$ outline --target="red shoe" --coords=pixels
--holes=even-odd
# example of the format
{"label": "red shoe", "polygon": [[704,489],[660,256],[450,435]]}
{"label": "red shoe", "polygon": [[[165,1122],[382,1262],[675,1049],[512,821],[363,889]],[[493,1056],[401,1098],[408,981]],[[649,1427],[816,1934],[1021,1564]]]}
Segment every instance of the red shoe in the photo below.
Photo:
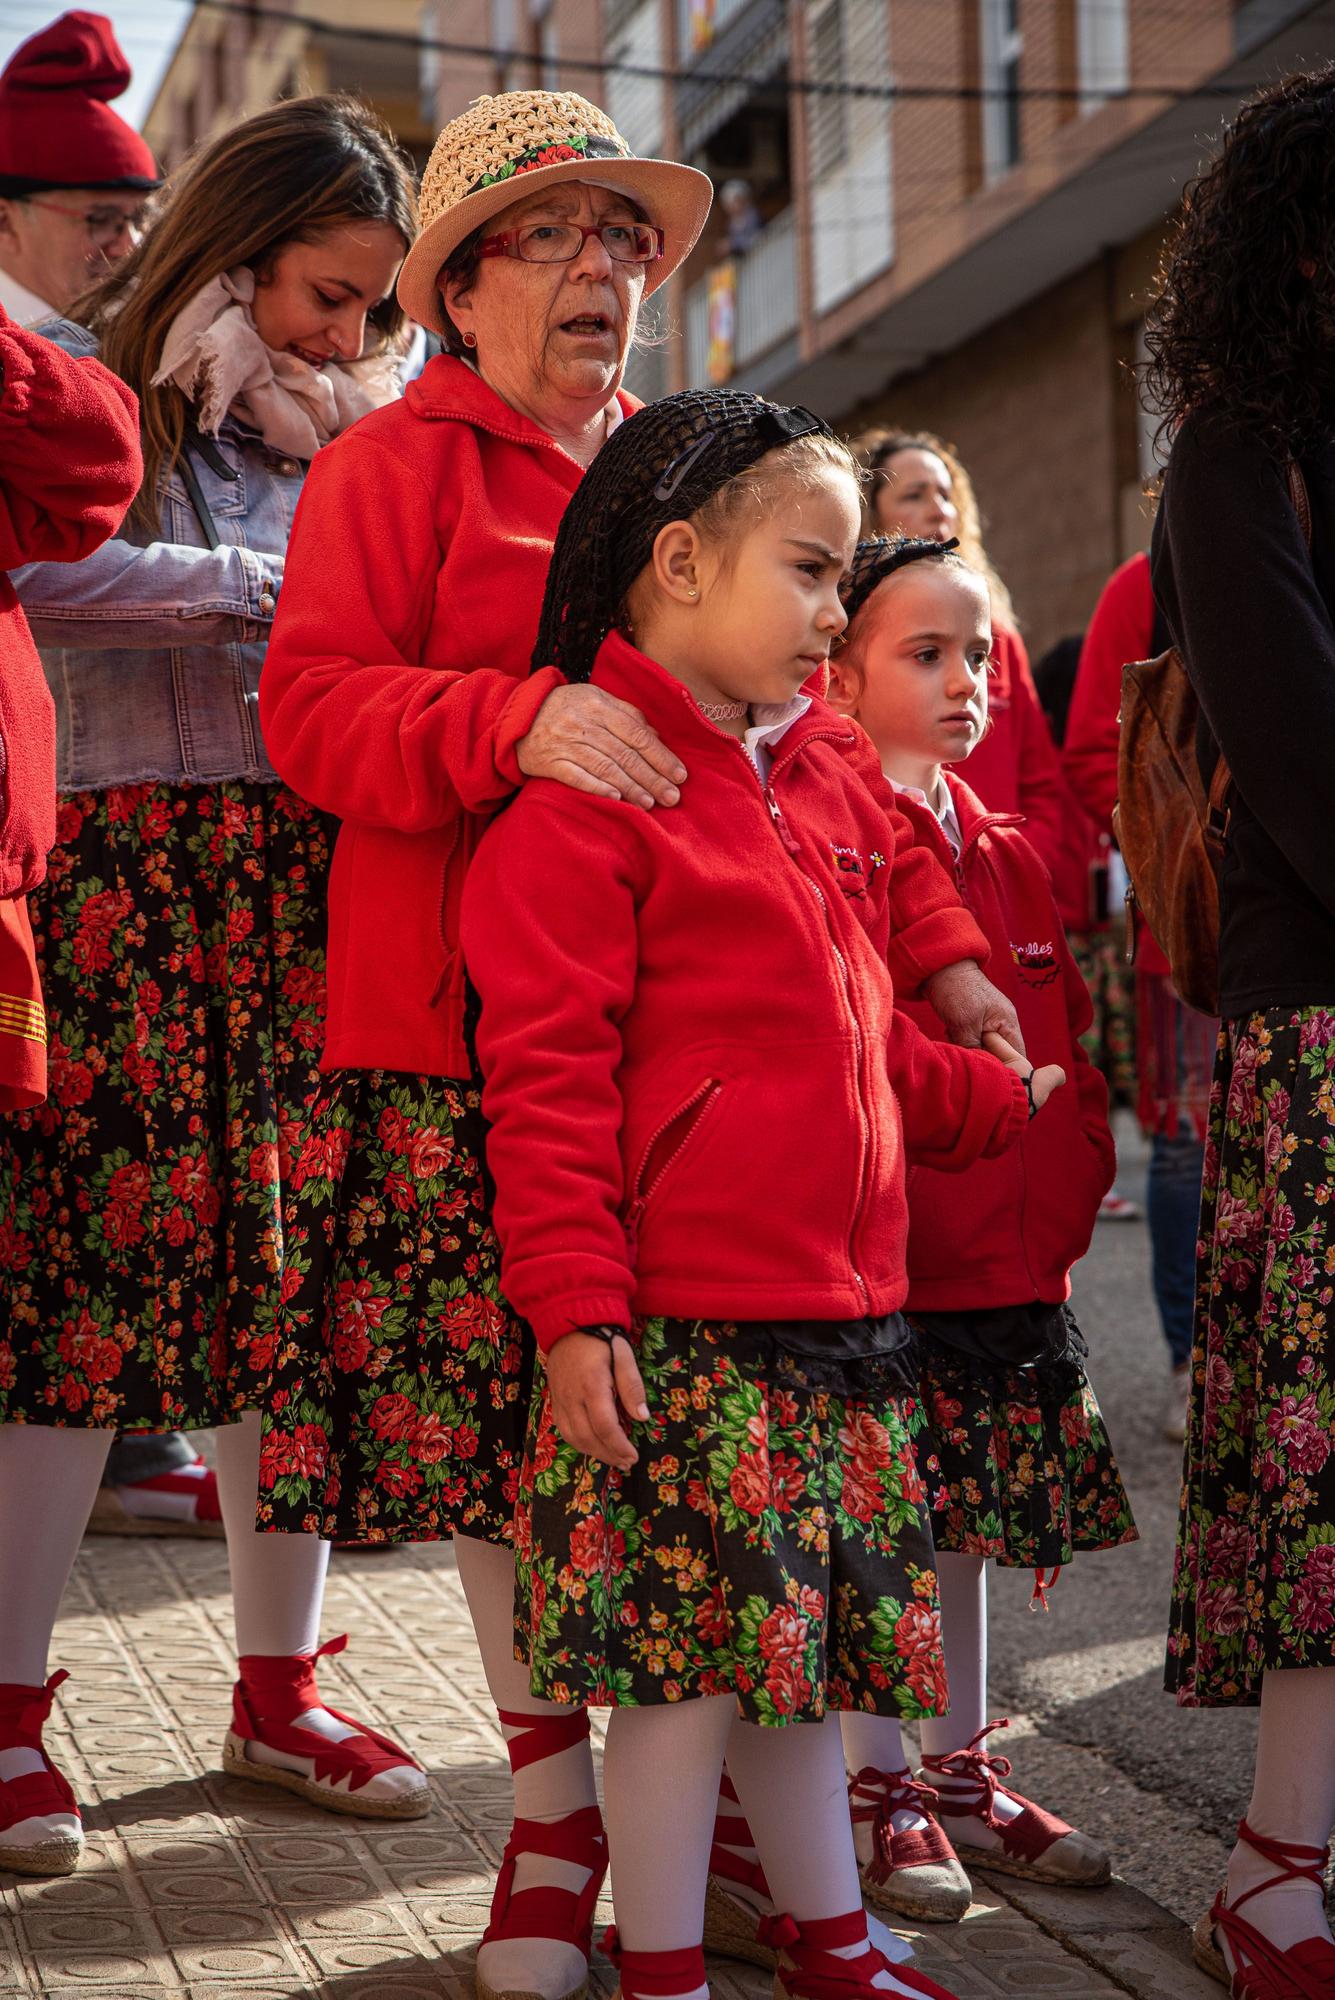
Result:
{"label": "red shoe", "polygon": [[[844,1916],[797,1924],[793,1918],[782,1914],[766,1920],[761,1932],[779,1953],[773,2000],[849,2000],[894,2000],[894,1996],[924,1996],[924,2000],[956,2000],[956,1996],[926,1975],[899,1964],[892,1964],[867,1941],[865,1913],[861,1909]],[[861,1943],[866,1947],[857,1957],[835,1956],[838,1950]],[[896,1983],[888,1988],[877,1988],[872,1982],[884,1972]]]}
{"label": "red shoe", "polygon": [[[1279,1872],[1242,1894],[1235,1905],[1225,1903],[1226,1890],[1220,1890],[1207,1917],[1199,1921],[1193,1934],[1193,1951],[1198,1963],[1229,1987],[1232,2000],[1335,2000],[1335,1946],[1326,1938],[1312,1937],[1283,1952],[1237,1912],[1250,1898],[1285,1881],[1306,1879],[1323,1891],[1327,1849],[1278,1841],[1255,1833],[1244,1818],[1238,1825],[1238,1838],[1275,1866]],[[1221,1933],[1235,1961],[1231,1979],[1218,1942]]]}
{"label": "red shoe", "polygon": [[619,1979],[613,2000],[662,2000],[662,1996],[672,1996],[690,1993],[707,1983],[704,1948],[687,1947],[661,1952],[634,1952],[622,1946],[614,1924],[604,1934],[600,1942],[601,1948],[617,1968]]}
{"label": "red shoe", "polygon": [[[430,1810],[429,1787],[420,1766],[393,1741],[325,1705],[316,1687],[315,1664],[321,1657],[342,1652],[348,1641],[344,1635],[325,1643],[311,1656],[244,1656],[239,1661],[240,1677],[233,1692],[233,1724],[225,1739],[222,1768],[231,1775],[293,1791],[316,1804],[339,1813],[396,1820],[422,1817]],[[352,1732],[336,1741],[298,1724],[300,1715],[320,1708]]]}
{"label": "red shoe", "polygon": [[[71,1787],[49,1759],[42,1742],[42,1730],[58,1687],[69,1677],[63,1670],[52,1675],[43,1687],[0,1683],[0,1772],[11,1762],[30,1762],[33,1754],[41,1760],[40,1768],[0,1778],[0,1870],[42,1876],[71,1874],[78,1866],[84,1843],[80,1812]],[[6,1752],[29,1753],[26,1757],[10,1760]]]}
{"label": "red shoe", "polygon": [[[973,1901],[971,1884],[936,1816],[939,1795],[930,1787],[915,1781],[908,1770],[885,1773],[868,1766],[849,1779],[850,1814],[855,1829],[871,1825],[871,1858],[858,1866],[868,1900],[902,1917],[933,1922],[959,1922]],[[897,1812],[910,1812],[927,1821],[926,1827],[896,1830],[892,1821]]]}
{"label": "red shoe", "polygon": [[129,1484],[100,1487],[88,1523],[86,1533],[162,1537],[225,1538],[214,1470],[204,1467],[202,1459],[196,1458],[191,1466],[183,1466]]}
{"label": "red shoe", "polygon": [[[1003,1718],[981,1729],[965,1749],[942,1758],[923,1756],[923,1768],[935,1778],[951,1781],[940,1785],[937,1815],[945,1825],[955,1852],[965,1867],[1069,1886],[1103,1886],[1111,1880],[1111,1859],[1096,1841],[997,1781],[1011,1774],[1010,1760],[985,1754],[978,1746],[996,1729],[1010,1726]],[[1001,1847],[983,1847],[968,1841],[970,1824],[987,1828],[1000,1837]],[[997,1815],[994,1803],[1001,1796],[1022,1809],[1010,1819]]]}
{"label": "red shoe", "polygon": [[[608,1867],[607,1843],[599,1809],[594,1805],[576,1809],[554,1823],[516,1818],[505,1847],[487,1927],[480,1944],[476,1984],[479,2000],[536,2000],[533,1980],[495,1985],[495,1972],[483,1972],[480,1952],[491,1944],[545,1940],[570,1947],[571,1981],[555,2000],[580,2000],[587,1991],[594,1911]],[[579,1707],[556,1717],[498,1711],[501,1723],[525,1732],[507,1743],[513,1769],[517,1771],[533,1761],[560,1754],[589,1737],[588,1710]],[[588,1869],[587,1879],[578,1893],[551,1884],[514,1888],[518,1860],[524,1855],[536,1855]]]}

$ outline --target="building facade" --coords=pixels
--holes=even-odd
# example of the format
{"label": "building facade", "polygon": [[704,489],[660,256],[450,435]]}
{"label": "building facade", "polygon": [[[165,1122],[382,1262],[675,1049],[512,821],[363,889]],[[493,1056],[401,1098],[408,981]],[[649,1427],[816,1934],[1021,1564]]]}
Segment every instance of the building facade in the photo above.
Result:
{"label": "building facade", "polygon": [[643,395],[712,378],[812,406],[848,433],[878,421],[932,430],[951,440],[970,469],[987,519],[990,552],[1012,591],[1032,649],[1082,628],[1108,572],[1149,537],[1143,483],[1153,468],[1151,427],[1133,384],[1145,305],[1167,226],[1214,133],[1251,87],[1335,53],[1335,0],[692,0],[427,0],[422,32],[455,48],[434,55],[437,117],[447,119],[478,93],[533,83],[579,89],[604,104],[639,153],[665,152],[708,170],[723,194],[704,239],[660,306],[661,345],[637,356],[630,379]]}

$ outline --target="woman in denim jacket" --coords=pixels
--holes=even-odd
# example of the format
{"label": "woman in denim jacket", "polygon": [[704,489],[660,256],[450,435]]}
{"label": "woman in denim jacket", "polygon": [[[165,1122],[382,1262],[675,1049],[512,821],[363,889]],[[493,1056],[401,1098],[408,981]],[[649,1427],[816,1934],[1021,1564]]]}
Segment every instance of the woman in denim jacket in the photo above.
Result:
{"label": "woman in denim jacket", "polygon": [[397,391],[392,280],[416,227],[409,173],[383,126],[351,100],[308,98],[276,106],[218,139],[187,171],[146,241],[48,333],[73,354],[96,352],[140,394],[146,478],[123,533],[73,570],[39,563],[15,574],[58,708],[58,843],[32,912],[50,1017],[50,1102],[0,1131],[0,1650],[0,1866],[51,1874],[76,1867],[83,1838],[73,1793],[42,1751],[41,1725],[61,1675],[45,1680],[54,1617],[114,1434],[218,1427],[218,1482],[231,1562],[240,1670],[223,1764],[340,1810],[401,1819],[427,1811],[425,1776],[402,1750],[322,1706],[313,1675],[328,1547],[312,1537],[256,1534],[258,1399],[272,1364],[283,1263],[281,1195],[322,1042],[326,881],[332,822],[279,785],[260,738],[256,691],[296,501],[314,450]]}

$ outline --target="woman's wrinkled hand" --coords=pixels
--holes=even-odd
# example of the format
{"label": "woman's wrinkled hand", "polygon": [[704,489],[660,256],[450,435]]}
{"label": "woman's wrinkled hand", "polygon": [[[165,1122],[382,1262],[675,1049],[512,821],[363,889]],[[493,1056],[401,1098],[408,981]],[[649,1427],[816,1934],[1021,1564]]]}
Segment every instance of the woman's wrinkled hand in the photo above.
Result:
{"label": "woman's wrinkled hand", "polygon": [[619,1333],[610,1344],[598,1337],[574,1331],[560,1338],[545,1359],[553,1419],[564,1440],[579,1452],[626,1471],[637,1462],[638,1453],[622,1425],[624,1414],[644,1422],[649,1416],[642,1380],[630,1342]]}
{"label": "woman's wrinkled hand", "polygon": [[999,1033],[989,1032],[983,1036],[983,1047],[1020,1077],[1021,1081],[1030,1080],[1030,1092],[1033,1114],[1038,1112],[1054,1092],[1066,1083],[1066,1073],[1060,1065],[1053,1064],[1035,1068],[1022,1052],[1018,1050]]}
{"label": "woman's wrinkled hand", "polygon": [[967,1047],[982,1047],[989,1032],[1002,1035],[1019,1053],[1024,1051],[1023,1037],[1013,1002],[987,979],[980,966],[972,960],[964,960],[934,973],[924,982],[923,993],[942,1022],[952,1043]]}
{"label": "woman's wrinkled hand", "polygon": [[517,762],[526,777],[543,777],[598,796],[621,799],[645,809],[676,804],[687,772],[634,706],[588,683],[556,687],[541,705],[530,732],[517,743]]}

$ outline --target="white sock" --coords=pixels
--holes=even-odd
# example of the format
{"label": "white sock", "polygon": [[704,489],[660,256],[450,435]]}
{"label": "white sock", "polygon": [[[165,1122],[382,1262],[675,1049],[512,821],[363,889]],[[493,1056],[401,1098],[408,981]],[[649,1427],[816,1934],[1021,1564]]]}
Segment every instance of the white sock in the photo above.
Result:
{"label": "white sock", "polygon": [[[622,1943],[632,1951],[666,1952],[700,1945],[702,1934],[705,1890],[724,1752],[736,1711],[732,1695],[613,1710],[609,1718],[604,1761],[604,1788],[617,1928]],[[690,1988],[676,2000],[707,2000],[707,1988]]]}
{"label": "white sock", "polygon": [[[37,1687],[46,1682],[50,1645],[61,1599],[97,1493],[114,1434],[111,1430],[8,1424],[0,1427],[0,1683]],[[0,1835],[0,1843],[26,1847],[56,1836],[77,1837],[80,1823],[72,1813],[25,1819]],[[41,1755],[26,1747],[0,1748],[0,1780],[10,1781],[43,1769]]]}
{"label": "white sock", "polygon": [[[226,1531],[238,1655],[285,1657],[314,1654],[318,1644],[330,1545],[313,1535],[260,1532],[255,1527],[261,1428],[259,1412],[248,1411],[238,1423],[217,1430],[216,1461],[219,1503]],[[375,1773],[362,1789],[363,1797],[386,1801],[420,1790],[423,1780],[417,1768],[406,1765]],[[334,1743],[360,1733],[322,1706],[304,1711],[289,1724]],[[277,1768],[294,1769],[314,1779],[315,1756],[306,1759],[252,1740],[246,1745],[247,1758]]]}
{"label": "white sock", "polygon": [[[569,1715],[570,1708],[532,1696],[528,1668],[514,1657],[514,1558],[509,1549],[477,1538],[455,1535],[454,1550],[489,1690],[498,1710],[544,1717]],[[514,1939],[503,1939],[479,1947],[478,1970],[492,1991],[537,1994],[551,2000],[581,1985],[587,1973],[579,1948],[550,1939]],[[516,1817],[551,1824],[598,1802],[590,1743],[586,1739],[557,1754],[533,1760],[514,1775]],[[577,1895],[590,1877],[588,1868],[539,1855],[521,1854],[516,1861],[514,1892],[538,1886],[556,1886]],[[507,1742],[524,1732],[503,1725]]]}
{"label": "white sock", "polygon": [[[838,1715],[830,1714],[821,1723],[770,1727],[738,1721],[726,1744],[728,1767],[753,1834],[776,1909],[799,1923],[845,1915],[862,1907],[862,1893],[848,1809],[843,1743]],[[890,1970],[878,1972],[872,1982],[876,1990],[892,1995],[914,1995]],[[837,1949],[834,1955],[852,1960],[862,1955],[865,1944]]]}
{"label": "white sock", "polygon": [[[943,1643],[951,1705],[947,1716],[925,1720],[919,1725],[923,1754],[941,1758],[965,1749],[986,1723],[987,1659],[987,1558],[943,1552],[937,1555]],[[928,1779],[946,1801],[967,1797],[977,1789],[971,1781],[928,1772]],[[1001,1849],[1002,1835],[978,1819],[969,1820],[967,1843],[982,1849]],[[992,1805],[995,1818],[1005,1821],[1018,1817],[1023,1808],[997,1794]]]}
{"label": "white sock", "polygon": [[[908,1759],[899,1722],[895,1718],[868,1714],[858,1711],[847,1711],[839,1718],[848,1774],[855,1776],[861,1769],[870,1768],[882,1773],[907,1772]],[[874,1857],[874,1822],[864,1819],[853,1826],[855,1848],[860,1867],[866,1867]],[[890,1827],[896,1833],[924,1830],[928,1823],[924,1814],[905,1806],[890,1814]]]}
{"label": "white sock", "polygon": [[[1256,1833],[1284,1843],[1324,1848],[1335,1822],[1335,1667],[1269,1671],[1263,1675],[1258,1744],[1253,1790],[1245,1818]],[[1309,1881],[1289,1882],[1250,1897],[1239,1914],[1283,1951],[1309,1938],[1331,1938],[1323,1890]],[[1228,1865],[1226,1900],[1232,1906],[1245,1891],[1277,1874],[1276,1866],[1239,1840]],[[1225,1956],[1232,1968],[1232,1953],[1225,1949]]]}

